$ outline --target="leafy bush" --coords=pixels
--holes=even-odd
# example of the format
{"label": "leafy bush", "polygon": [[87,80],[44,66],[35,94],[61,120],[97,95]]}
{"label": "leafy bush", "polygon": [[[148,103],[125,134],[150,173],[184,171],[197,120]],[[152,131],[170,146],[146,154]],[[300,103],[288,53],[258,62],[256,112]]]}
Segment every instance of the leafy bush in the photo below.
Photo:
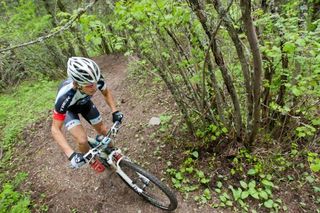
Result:
{"label": "leafy bush", "polygon": [[[17,140],[20,133],[27,125],[37,120],[43,116],[43,112],[50,109],[53,105],[54,99],[57,89],[57,82],[45,80],[40,80],[36,82],[25,82],[10,94],[4,94],[0,95],[0,126],[1,128],[0,133],[1,137],[0,142],[2,148],[4,148],[5,156],[0,162],[1,167],[6,168],[7,166],[6,162],[11,156],[12,147]],[[25,173],[19,173],[14,180],[3,184],[0,196],[0,213],[10,212],[14,212],[18,213],[23,212],[30,212],[27,207],[30,205],[30,201],[29,197],[22,194],[15,190],[26,177]],[[1,176],[1,181],[5,177]]]}
{"label": "leafy bush", "polygon": [[7,212],[14,213],[19,213],[21,212],[26,213],[30,212],[29,208],[28,208],[30,204],[30,199],[27,195],[22,194],[15,190],[16,188],[27,176],[25,173],[19,173],[12,182],[8,182],[3,185],[2,190],[0,194],[0,213],[9,213]]}

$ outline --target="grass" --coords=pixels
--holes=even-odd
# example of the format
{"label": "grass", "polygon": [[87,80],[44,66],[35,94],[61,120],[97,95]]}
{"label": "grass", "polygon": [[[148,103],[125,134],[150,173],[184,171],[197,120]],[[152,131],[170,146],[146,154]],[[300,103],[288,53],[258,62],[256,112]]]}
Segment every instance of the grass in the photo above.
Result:
{"label": "grass", "polygon": [[[19,136],[26,126],[37,121],[46,115],[47,111],[53,108],[57,89],[58,81],[39,80],[36,82],[26,82],[22,84],[16,89],[5,94],[0,94],[0,149],[4,154],[0,161],[0,168],[1,174],[8,174],[8,172],[2,172],[10,170],[10,165],[8,162],[12,156],[12,150],[17,142],[20,141]],[[29,196],[24,193],[21,193],[16,190],[19,185],[27,176],[27,174],[18,182],[14,180],[21,174],[10,174],[10,180],[5,175],[0,175],[0,181],[1,185],[0,190],[0,213],[5,212],[30,212],[29,207],[31,203]],[[13,176],[17,177],[13,180],[12,180]]]}
{"label": "grass", "polygon": [[41,80],[37,82],[27,82],[23,84],[10,94],[4,94],[0,95],[0,126],[1,128],[0,133],[2,137],[0,141],[2,145],[5,149],[9,148],[14,142],[25,126],[32,123],[36,121],[43,116],[43,112],[53,108],[54,103],[54,99],[57,91],[57,82],[44,80]]}

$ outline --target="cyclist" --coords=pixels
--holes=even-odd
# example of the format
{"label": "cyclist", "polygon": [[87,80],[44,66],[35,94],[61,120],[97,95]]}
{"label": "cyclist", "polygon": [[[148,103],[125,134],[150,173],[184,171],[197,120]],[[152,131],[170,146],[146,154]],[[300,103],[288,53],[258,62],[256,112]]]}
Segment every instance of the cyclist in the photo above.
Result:
{"label": "cyclist", "polygon": [[[55,102],[55,106],[53,114],[53,120],[51,130],[54,139],[62,149],[67,156],[73,168],[78,168],[85,164],[83,153],[85,153],[89,150],[89,146],[85,130],[80,121],[79,114],[81,114],[84,119],[91,124],[98,134],[105,135],[107,134],[107,130],[106,126],[102,121],[101,115],[91,100],[91,96],[99,89],[103,95],[105,100],[112,112],[113,122],[117,121],[121,122],[123,117],[122,113],[116,109],[115,103],[112,95],[106,84],[98,66],[93,60],[81,57],[70,57],[67,66],[68,79],[62,82],[59,88]],[[71,148],[62,132],[63,123],[71,134],[78,147],[79,152],[75,151]],[[102,164],[97,160],[91,165],[96,171],[101,172],[104,168]]]}

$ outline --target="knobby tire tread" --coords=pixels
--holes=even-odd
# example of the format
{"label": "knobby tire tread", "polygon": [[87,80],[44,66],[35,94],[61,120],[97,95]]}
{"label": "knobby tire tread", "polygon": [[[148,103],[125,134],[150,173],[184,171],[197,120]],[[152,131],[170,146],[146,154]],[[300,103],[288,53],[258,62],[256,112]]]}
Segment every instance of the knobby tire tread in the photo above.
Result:
{"label": "knobby tire tread", "polygon": [[167,207],[162,206],[148,198],[149,197],[145,194],[140,194],[132,188],[131,187],[125,180],[121,178],[130,188],[142,197],[153,205],[157,207],[168,211],[172,211],[176,209],[178,204],[177,201],[176,197],[169,188],[156,177],[150,173],[146,171],[136,164],[126,160],[124,159],[119,162],[120,167],[126,167],[138,172],[139,173],[146,177],[164,192],[169,199],[170,201],[170,205]]}

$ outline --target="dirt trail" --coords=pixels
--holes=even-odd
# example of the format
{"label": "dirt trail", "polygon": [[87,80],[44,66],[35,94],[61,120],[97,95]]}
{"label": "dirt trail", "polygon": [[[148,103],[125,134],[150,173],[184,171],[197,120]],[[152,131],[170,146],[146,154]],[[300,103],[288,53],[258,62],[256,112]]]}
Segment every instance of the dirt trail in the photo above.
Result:
{"label": "dirt trail", "polygon": [[[17,151],[20,159],[18,163],[20,171],[27,171],[29,175],[23,190],[29,190],[32,198],[40,208],[49,212],[129,212],[156,213],[161,211],[147,203],[133,192],[113,173],[109,171],[97,175],[92,169],[87,166],[78,170],[68,168],[69,162],[50,135],[51,112],[48,112],[48,118],[31,126],[24,133],[25,144],[19,147]],[[152,116],[158,116],[167,111],[166,107],[169,100],[162,98],[167,95],[167,91],[157,91],[153,93],[143,93],[148,88],[139,82],[127,78],[127,60],[122,56],[113,55],[111,56],[100,56],[95,59],[102,69],[108,85],[112,90],[119,109],[125,114],[125,121],[123,127],[116,140],[117,146],[122,148],[130,157],[142,163],[145,168],[160,178],[166,177],[161,170],[165,169],[166,162],[153,154],[159,144],[159,139],[149,137],[155,129],[148,127],[147,123]],[[183,201],[180,195],[176,192],[179,202],[178,209],[174,212],[214,212],[211,208],[198,209],[194,202]],[[110,125],[111,115],[109,109],[104,103],[101,95],[97,93],[92,99],[103,116],[105,122]],[[141,92],[132,92],[132,87],[141,88]],[[94,136],[94,133],[88,125],[88,135]],[[70,135],[66,132],[67,138],[71,141]]]}

